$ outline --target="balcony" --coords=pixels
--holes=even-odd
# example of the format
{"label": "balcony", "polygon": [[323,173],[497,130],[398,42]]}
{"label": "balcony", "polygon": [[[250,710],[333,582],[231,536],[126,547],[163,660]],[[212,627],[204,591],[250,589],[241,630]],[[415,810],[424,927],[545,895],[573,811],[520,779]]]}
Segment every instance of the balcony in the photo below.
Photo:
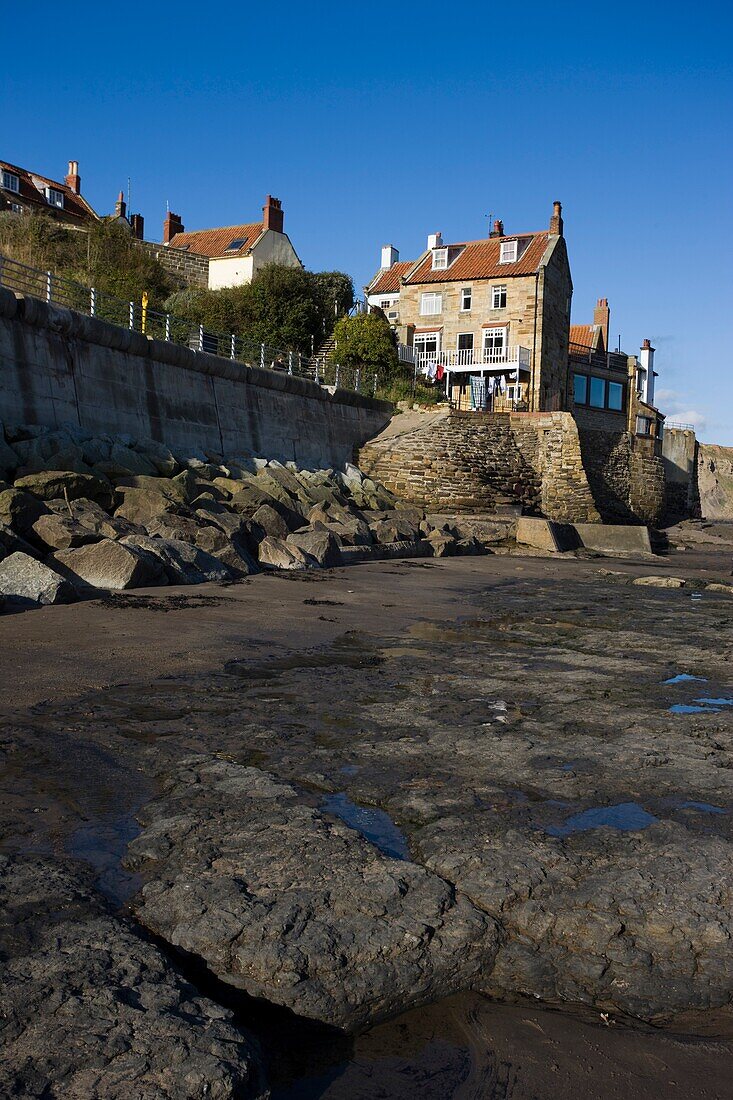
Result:
{"label": "balcony", "polygon": [[435,351],[416,351],[413,347],[398,344],[398,356],[400,361],[415,365],[418,371],[431,364],[442,365],[447,371],[454,372],[496,371],[503,372],[519,370],[529,372],[531,368],[531,354],[530,349],[517,345],[512,345],[501,348],[455,349],[446,349]]}

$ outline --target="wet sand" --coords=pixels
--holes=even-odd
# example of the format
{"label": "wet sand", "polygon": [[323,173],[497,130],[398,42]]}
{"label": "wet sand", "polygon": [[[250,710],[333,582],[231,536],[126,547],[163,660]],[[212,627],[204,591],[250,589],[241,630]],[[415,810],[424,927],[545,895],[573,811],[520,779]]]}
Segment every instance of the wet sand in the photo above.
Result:
{"label": "wet sand", "polygon": [[[56,853],[91,862],[103,892],[123,906],[140,881],[120,865],[127,843],[138,830],[135,815],[155,794],[160,761],[191,751],[233,752],[244,737],[248,760],[311,784],[315,803],[340,784],[323,785],[327,756],[342,769],[354,727],[339,710],[339,691],[362,691],[361,708],[393,703],[370,696],[369,672],[386,648],[395,670],[403,658],[411,680],[440,670],[435,654],[457,644],[463,653],[486,639],[465,630],[465,624],[489,622],[492,600],[521,617],[534,599],[556,634],[579,629],[583,618],[567,601],[580,585],[585,600],[606,602],[607,612],[625,617],[638,592],[652,609],[681,621],[679,637],[666,639],[670,668],[690,664],[684,615],[693,598],[689,591],[629,589],[627,575],[666,574],[725,581],[730,571],[730,551],[701,547],[654,562],[497,557],[372,564],[318,574],[256,577],[241,585],[153,590],[0,618],[0,712],[3,720],[4,774],[3,847],[9,851]],[[733,1071],[732,1031],[725,1013],[699,1013],[678,1021],[676,1034],[615,1017],[606,1022],[588,1008],[561,1012],[533,1005],[500,1005],[473,993],[413,1011],[347,1042],[314,1025],[263,1012],[257,1004],[233,1006],[265,1045],[275,1098],[472,1097],[724,1097]],[[729,646],[733,598],[703,596],[695,627],[703,630],[708,606],[712,629]],[[263,740],[259,725],[291,731],[297,713],[316,740],[300,730],[277,753]],[[343,637],[357,639],[358,661],[343,658]],[[357,770],[342,783],[358,797],[362,780]],[[553,634],[537,660],[553,662]],[[398,795],[385,790],[382,804],[399,807]],[[333,652],[341,643],[342,678]]]}

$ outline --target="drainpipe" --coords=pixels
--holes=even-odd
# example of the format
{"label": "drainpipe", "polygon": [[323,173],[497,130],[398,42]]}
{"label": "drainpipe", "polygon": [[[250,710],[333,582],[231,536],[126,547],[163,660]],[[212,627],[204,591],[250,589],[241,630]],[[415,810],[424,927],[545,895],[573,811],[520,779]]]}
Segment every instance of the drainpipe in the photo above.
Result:
{"label": "drainpipe", "polygon": [[538,298],[539,269],[535,276],[534,322],[533,323],[533,337],[532,360],[531,383],[532,398],[531,403],[531,411],[538,411],[534,408],[535,404],[535,372],[536,350],[537,320]]}

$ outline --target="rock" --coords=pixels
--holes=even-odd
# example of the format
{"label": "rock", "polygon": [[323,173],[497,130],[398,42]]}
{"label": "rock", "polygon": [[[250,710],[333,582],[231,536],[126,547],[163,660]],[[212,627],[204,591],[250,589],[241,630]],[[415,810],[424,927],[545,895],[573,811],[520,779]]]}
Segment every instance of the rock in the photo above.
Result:
{"label": "rock", "polygon": [[75,599],[75,594],[71,584],[47,565],[22,552],[18,551],[11,554],[0,563],[0,595],[4,596],[7,603],[22,607],[68,603]]}
{"label": "rock", "polygon": [[155,517],[144,525],[146,530],[149,535],[167,539],[179,539],[183,541],[195,542],[200,525],[196,518],[186,515],[167,513]]}
{"label": "rock", "polygon": [[160,494],[178,505],[183,505],[187,502],[189,487],[185,482],[183,483],[176,478],[165,478],[153,475],[137,475],[123,477],[117,481],[117,492],[124,494],[130,489],[144,490]]}
{"label": "rock", "polygon": [[38,551],[17,534],[8,526],[4,523],[0,521],[0,560],[11,554],[19,551],[26,554],[31,557],[39,557]]}
{"label": "rock", "polygon": [[705,585],[705,590],[710,591],[724,593],[729,595],[733,595],[733,586],[726,584],[712,582]]}
{"label": "rock", "polygon": [[32,526],[29,533],[44,546],[50,550],[75,548],[98,540],[99,536],[89,529],[68,516],[61,515],[54,512],[50,512],[39,517]]}
{"label": "rock", "polygon": [[117,494],[123,498],[116,509],[114,514],[116,518],[125,519],[140,526],[144,526],[156,518],[169,512],[177,512],[181,506],[176,500],[156,490],[142,488],[126,487],[121,490],[118,485]]}
{"label": "rock", "polygon": [[134,449],[144,456],[163,478],[173,478],[179,470],[179,464],[170,450],[162,443],[147,439],[136,441]]}
{"label": "rock", "polygon": [[308,512],[308,521],[311,525],[320,523],[337,535],[341,542],[346,545],[371,545],[373,541],[373,536],[368,524],[361,513],[336,504],[321,504],[315,506]]}
{"label": "rock", "polygon": [[157,558],[164,570],[169,584],[197,584],[209,581],[220,583],[232,580],[234,575],[227,565],[214,556],[199,548],[181,540],[137,535],[124,536],[121,541],[122,545],[138,551],[143,551]]}
{"label": "rock", "polygon": [[109,458],[97,464],[109,477],[115,480],[120,477],[129,477],[135,475],[146,476],[157,476],[159,472],[157,467],[149,458],[130,447],[118,442],[112,442]]}
{"label": "rock", "polygon": [[258,555],[260,564],[265,568],[289,570],[303,570],[316,565],[315,561],[298,547],[290,544],[281,539],[267,535],[258,546]]}
{"label": "rock", "polygon": [[288,535],[286,541],[288,545],[296,547],[312,558],[321,566],[327,568],[335,567],[341,564],[341,556],[338,542],[333,534],[328,531],[307,528]]}
{"label": "rock", "polygon": [[434,530],[428,534],[427,539],[431,546],[434,557],[455,556],[458,552],[458,546],[457,541],[454,536],[446,532],[438,530]]}
{"label": "rock", "polygon": [[0,1091],[5,1097],[117,1100],[203,1100],[263,1099],[267,1095],[257,1044],[233,1022],[232,1013],[204,997],[179,976],[157,948],[115,915],[89,884],[89,875],[74,865],[38,858],[23,859],[0,856],[0,936],[3,944],[2,991],[4,1040],[0,1076]]}
{"label": "rock", "polygon": [[41,515],[47,514],[49,510],[45,504],[30,493],[14,487],[0,492],[0,522],[12,528],[20,534],[27,532]]}
{"label": "rock", "polygon": [[133,904],[142,923],[157,935],[201,957],[219,978],[247,992],[333,1026],[353,1030],[468,987],[491,969],[498,943],[496,924],[446,882],[414,863],[385,856],[353,830],[299,800],[295,789],[258,770],[204,756],[182,761],[163,799],[145,808],[147,827],[129,846],[127,863],[151,871],[151,878]]}
{"label": "rock", "polygon": [[246,481],[232,477],[219,475],[213,479],[212,485],[220,490],[227,498],[231,498],[237,493],[245,489],[247,485]]}
{"label": "rock", "polygon": [[[267,536],[284,541],[293,528],[290,527],[279,512],[269,505],[262,505],[254,514],[252,518],[263,530]],[[302,527],[302,518],[298,525]]]}
{"label": "rock", "polygon": [[683,588],[687,581],[683,578],[671,576],[664,576],[650,575],[635,578],[631,581],[633,585],[658,587],[665,588]]}
{"label": "rock", "polygon": [[105,500],[109,498],[110,484],[96,476],[68,471],[50,471],[46,471],[25,476],[16,480],[14,488],[28,491],[40,499],[45,500],[67,497],[71,500],[84,497],[96,500]]}
{"label": "rock", "polygon": [[0,420],[0,477],[6,477],[10,478],[16,471],[20,463],[18,455],[13,447],[5,441],[5,436],[2,423]]}
{"label": "rock", "polygon": [[97,543],[75,549],[58,551],[53,558],[59,570],[78,588],[83,589],[87,587],[115,590],[124,590],[163,583],[160,569],[155,569],[150,561],[134,551],[129,545],[107,539],[103,539]]}
{"label": "rock", "polygon": [[70,508],[73,519],[91,532],[103,538],[115,539],[127,534],[144,531],[142,527],[121,517],[110,517],[100,505],[93,501],[84,498],[80,498],[67,504],[66,500],[59,499],[47,501],[48,508],[62,516],[68,516]]}
{"label": "rock", "polygon": [[195,545],[225,564],[235,575],[247,576],[259,571],[256,561],[251,556],[244,540],[237,537],[233,539],[228,537],[222,530],[212,526],[198,527],[195,540]]}

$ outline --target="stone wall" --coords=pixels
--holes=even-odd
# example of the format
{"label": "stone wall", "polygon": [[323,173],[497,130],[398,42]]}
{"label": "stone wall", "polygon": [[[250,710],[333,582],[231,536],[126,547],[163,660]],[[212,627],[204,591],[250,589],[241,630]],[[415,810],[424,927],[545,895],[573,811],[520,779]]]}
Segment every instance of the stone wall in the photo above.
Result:
{"label": "stone wall", "polygon": [[209,284],[209,258],[204,256],[165,246],[151,242],[139,241],[138,245],[147,251],[160,263],[163,268],[189,286],[207,289]]}
{"label": "stone wall", "polygon": [[666,482],[666,512],[669,519],[701,516],[701,507],[698,474],[699,449],[694,430],[684,429],[665,428],[662,443],[662,453]]}
{"label": "stone wall", "polygon": [[122,435],[159,440],[175,451],[212,452],[227,457],[248,452],[312,467],[342,464],[353,459],[354,449],[378,433],[389,420],[392,405],[346,391],[329,392],[313,382],[197,352],[30,298],[18,297],[0,287],[0,419],[11,424],[34,424],[56,427],[68,422],[97,434]]}
{"label": "stone wall", "polygon": [[434,512],[489,512],[499,503],[509,500],[522,503],[527,511],[540,513],[558,522],[604,522],[658,524],[664,513],[664,473],[661,459],[650,450],[637,445],[630,433],[579,429],[571,413],[561,412],[502,415],[446,412],[411,432],[377,438],[360,449],[360,464],[399,496]]}

